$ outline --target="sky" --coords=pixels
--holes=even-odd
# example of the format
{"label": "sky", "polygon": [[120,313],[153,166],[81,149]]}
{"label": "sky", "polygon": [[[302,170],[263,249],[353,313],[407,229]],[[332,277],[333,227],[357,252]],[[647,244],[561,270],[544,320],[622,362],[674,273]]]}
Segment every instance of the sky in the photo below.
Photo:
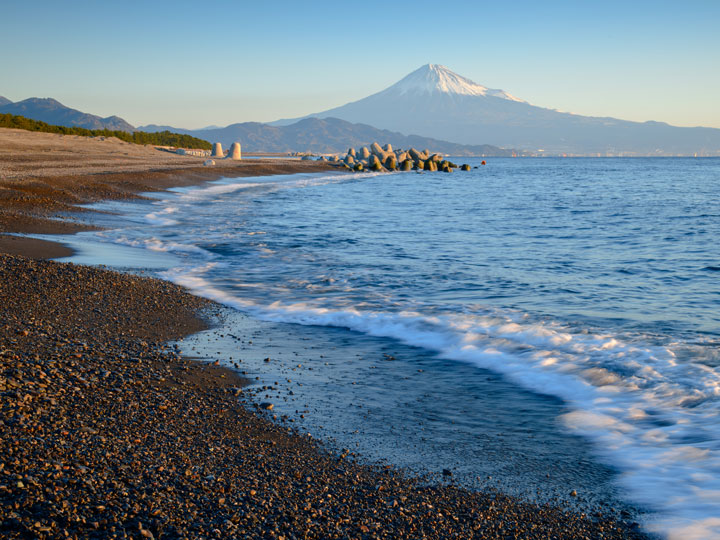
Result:
{"label": "sky", "polygon": [[382,90],[426,63],[441,64],[482,85],[506,91],[534,105],[591,116],[605,116],[638,121],[657,120],[680,126],[720,126],[720,0],[652,1],[512,1],[375,2],[219,1],[214,2],[156,1],[0,1],[0,95],[15,102],[30,97],[52,97],[70,107],[101,116],[119,115],[135,126],[152,123],[187,128],[298,117],[336,107]]}

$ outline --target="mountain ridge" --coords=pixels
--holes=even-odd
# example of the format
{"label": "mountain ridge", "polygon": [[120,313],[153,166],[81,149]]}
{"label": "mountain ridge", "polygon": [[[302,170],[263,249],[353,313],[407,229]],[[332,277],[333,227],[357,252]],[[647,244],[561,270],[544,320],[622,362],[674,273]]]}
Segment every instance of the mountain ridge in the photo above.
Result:
{"label": "mountain ridge", "polygon": [[356,124],[333,118],[322,119],[307,118],[286,126],[274,126],[257,122],[235,123],[224,128],[205,130],[185,130],[169,126],[153,125],[140,126],[136,129],[150,132],[167,130],[190,135],[215,142],[221,142],[225,147],[238,140],[242,145],[243,152],[282,152],[305,151],[316,153],[339,153],[347,151],[348,147],[368,146],[373,142],[391,143],[394,147],[411,148],[429,148],[434,151],[457,156],[511,156],[516,152],[490,145],[461,145],[427,137],[409,135],[383,130],[364,124]]}
{"label": "mountain ridge", "polygon": [[35,97],[16,102],[4,103],[0,102],[0,113],[10,114],[25,117],[55,125],[59,125],[71,127],[80,127],[95,130],[125,131],[132,133],[136,129],[123,119],[114,115],[105,118],[70,108],[52,98],[40,98]]}

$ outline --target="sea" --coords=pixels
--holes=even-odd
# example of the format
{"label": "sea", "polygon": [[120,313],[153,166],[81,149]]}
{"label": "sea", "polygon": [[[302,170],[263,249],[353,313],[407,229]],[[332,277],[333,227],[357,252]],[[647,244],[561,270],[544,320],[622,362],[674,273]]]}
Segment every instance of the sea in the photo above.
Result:
{"label": "sea", "polygon": [[106,229],[63,238],[78,251],[70,260],[168,279],[225,306],[215,327],[178,343],[185,354],[234,366],[250,379],[257,400],[273,402],[275,420],[368,462],[393,465],[434,482],[448,482],[638,522],[648,532],[682,540],[720,538],[720,158],[485,158],[456,158],[473,166],[469,172],[332,173],[222,179],[198,186],[148,194],[144,200],[95,204],[92,220]]}

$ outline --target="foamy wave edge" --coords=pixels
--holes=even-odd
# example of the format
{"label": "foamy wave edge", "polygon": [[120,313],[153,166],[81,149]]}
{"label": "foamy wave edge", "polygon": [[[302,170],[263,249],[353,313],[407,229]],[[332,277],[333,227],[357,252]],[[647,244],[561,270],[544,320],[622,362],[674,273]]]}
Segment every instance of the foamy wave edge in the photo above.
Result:
{"label": "foamy wave edge", "polygon": [[720,427],[717,422],[720,391],[720,374],[712,368],[698,364],[677,362],[671,349],[624,343],[609,335],[578,334],[558,326],[519,322],[511,318],[452,314],[429,316],[416,312],[363,312],[353,309],[332,309],[301,303],[260,305],[228,294],[210,283],[202,276],[214,263],[190,270],[173,270],[163,273],[163,277],[202,296],[264,320],[297,324],[341,327],[375,336],[393,338],[410,345],[423,347],[451,360],[466,362],[502,374],[527,389],[563,399],[573,411],[561,418],[568,428],[593,440],[599,456],[620,471],[619,482],[631,500],[657,511],[644,524],[648,530],[662,534],[673,540],[708,540],[720,536],[720,490]]}

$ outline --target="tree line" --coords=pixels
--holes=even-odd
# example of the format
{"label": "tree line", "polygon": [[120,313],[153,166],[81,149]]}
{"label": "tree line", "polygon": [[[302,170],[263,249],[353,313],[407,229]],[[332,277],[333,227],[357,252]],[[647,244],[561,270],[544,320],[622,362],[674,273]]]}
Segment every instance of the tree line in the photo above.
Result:
{"label": "tree line", "polygon": [[16,115],[8,114],[0,114],[0,127],[42,132],[91,137],[103,136],[108,137],[114,137],[130,143],[146,145],[168,146],[211,150],[212,146],[210,142],[189,135],[175,133],[167,131],[152,133],[137,131],[131,133],[123,131],[111,130],[94,130],[73,126],[58,126]]}

